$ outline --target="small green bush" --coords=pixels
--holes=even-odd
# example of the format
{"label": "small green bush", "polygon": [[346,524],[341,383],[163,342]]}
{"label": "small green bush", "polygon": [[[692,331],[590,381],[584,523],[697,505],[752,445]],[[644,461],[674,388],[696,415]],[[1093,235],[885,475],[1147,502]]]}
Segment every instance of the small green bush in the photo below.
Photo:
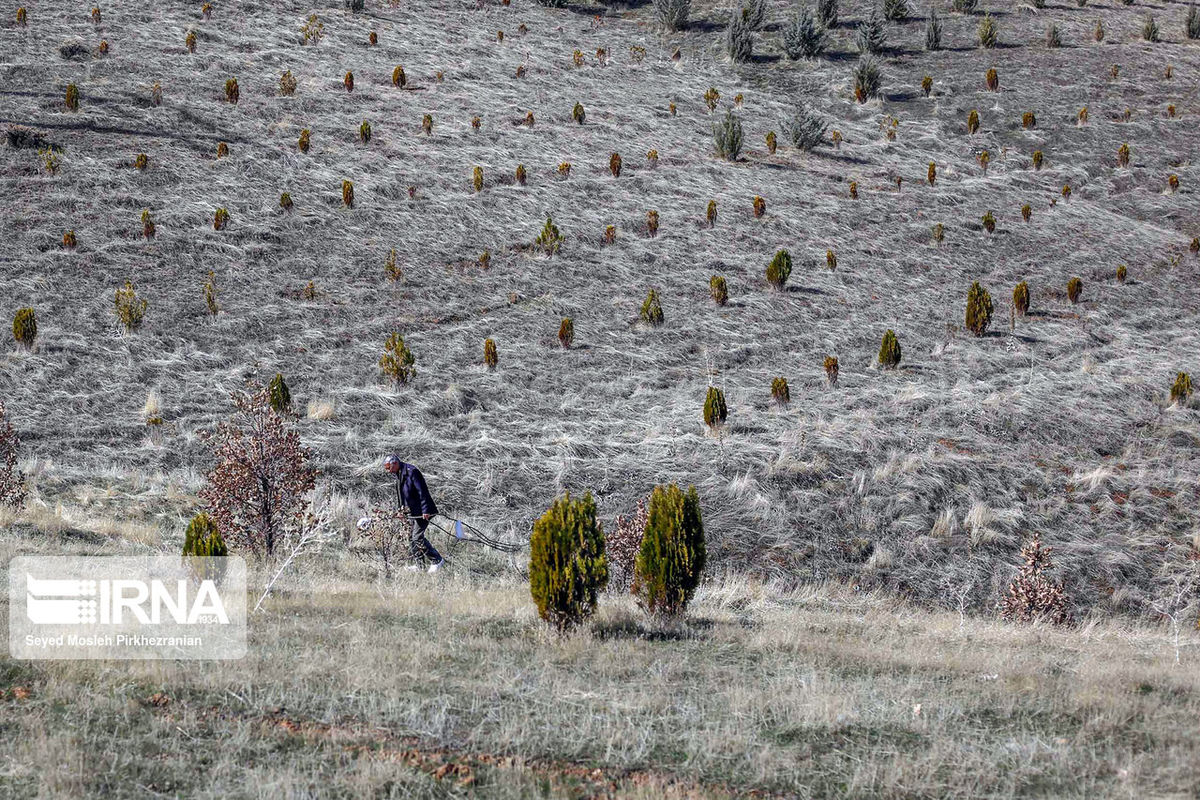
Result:
{"label": "small green bush", "polygon": [[127,279],[124,286],[116,290],[114,299],[115,311],[118,319],[125,328],[127,332],[132,333],[139,329],[143,323],[145,311],[148,304],[146,300],[138,297],[131,281]]}
{"label": "small green bush", "polygon": [[978,337],[983,336],[990,323],[993,313],[993,305],[989,294],[977,280],[971,286],[968,293],[965,315],[965,327]]}
{"label": "small green bush", "polygon": [[792,271],[792,258],[786,249],[779,250],[769,263],[766,270],[767,281],[777,290],[783,289]]}
{"label": "small green bush", "polygon": [[585,110],[581,103],[577,102],[574,107],[572,113],[572,117],[577,124],[582,125],[584,124],[586,116]]}
{"label": "small green bush", "polygon": [[498,363],[498,350],[495,342],[492,338],[487,338],[484,343],[483,352],[484,350],[484,363],[488,369],[495,369]]}
{"label": "small green bush", "polygon": [[821,23],[824,28],[829,29],[836,27],[839,17],[838,0],[817,0],[817,13]]}
{"label": "small green bush", "polygon": [[809,151],[824,143],[828,125],[805,104],[799,103],[791,117],[781,121],[781,128],[784,134],[795,148],[804,151]]}
{"label": "small green bush", "polygon": [[205,512],[201,512],[191,520],[186,530],[182,554],[188,557],[224,557],[228,555],[228,549],[215,521]]}
{"label": "small green bush", "polygon": [[1153,43],[1159,42],[1161,38],[1159,27],[1153,16],[1147,16],[1142,28],[1142,36],[1145,41]]}
{"label": "small green bush", "polygon": [[722,276],[718,275],[713,275],[710,279],[710,294],[712,298],[718,305],[723,306],[728,302],[728,292],[726,279]]}
{"label": "small green bush", "polygon": [[885,49],[887,44],[886,23],[881,9],[878,5],[874,5],[866,19],[858,25],[856,35],[856,44],[860,53],[864,55],[878,55]]}
{"label": "small green bush", "polygon": [[818,23],[809,9],[805,8],[783,29],[783,49],[788,58],[792,60],[818,58],[825,50],[828,43],[827,33]]}
{"label": "small green bush", "polygon": [[890,21],[902,21],[908,18],[911,12],[907,0],[883,0],[883,14],[886,19]]}
{"label": "small green bush", "polygon": [[1172,403],[1176,403],[1183,405],[1187,403],[1192,393],[1192,382],[1189,374],[1185,372],[1178,372],[1176,379],[1170,390],[1170,399]]}
{"label": "small green bush", "polygon": [[721,157],[730,161],[736,161],[740,154],[743,144],[743,128],[741,122],[730,108],[724,118],[713,126],[713,135],[717,153]]}
{"label": "small green bush", "polygon": [[1022,281],[1014,287],[1013,294],[1013,304],[1014,310],[1017,315],[1024,316],[1028,313],[1030,302],[1030,294],[1028,285],[1026,281]]}
{"label": "small green bush", "polygon": [[563,317],[558,332],[557,337],[563,349],[569,349],[574,341],[575,333],[574,324],[572,318],[568,317]]}
{"label": "small green bush", "polygon": [[753,27],[749,21],[735,10],[727,27],[725,43],[728,57],[733,63],[744,63],[751,60],[753,52]]}
{"label": "small green bush", "polygon": [[777,377],[772,380],[771,389],[772,398],[777,405],[787,405],[790,401],[790,390],[786,378],[782,377]]}
{"label": "small green bush", "polygon": [[664,316],[658,294],[655,289],[650,289],[641,307],[640,314],[641,319],[652,326],[657,326],[662,324],[664,320]]}
{"label": "small green bush", "polygon": [[219,311],[218,295],[215,283],[215,274],[211,269],[208,274],[208,278],[203,288],[205,298],[206,310],[209,315],[215,317]]}
{"label": "small green bush", "polygon": [[1081,279],[1077,277],[1071,277],[1067,284],[1067,295],[1071,303],[1077,303],[1081,294],[1083,286]]}
{"label": "small green bush", "polygon": [[609,576],[603,529],[596,517],[596,506],[590,492],[580,500],[572,500],[569,493],[558,499],[535,523],[530,544],[530,591],[540,617],[561,633],[573,628],[592,615],[597,604],[597,597],[607,584]]}
{"label": "small green bush", "polygon": [[653,0],[653,4],[656,15],[661,25],[669,31],[681,31],[687,27],[690,10],[690,0]]}
{"label": "small green bush", "polygon": [[986,49],[995,48],[999,41],[999,30],[998,26],[990,14],[986,14],[978,26],[978,38],[980,46]]}
{"label": "small green bush", "polygon": [[270,381],[268,389],[269,403],[272,409],[278,414],[283,415],[291,411],[292,400],[289,388],[281,373],[277,373],[275,377]]}
{"label": "small green bush", "polygon": [[17,344],[25,348],[32,348],[36,339],[38,328],[34,309],[30,307],[24,307],[17,310],[15,314],[12,327],[14,339]]}
{"label": "small green bush", "polygon": [[1189,6],[1185,22],[1185,34],[1187,39],[1192,40],[1200,39],[1200,10],[1193,1]]}
{"label": "small green bush", "polygon": [[[941,50],[942,44],[942,33],[943,27],[940,17],[937,12],[936,8],[931,7],[927,18],[925,48],[926,50],[931,52]],[[927,89],[925,93],[927,97],[929,93]]]}
{"label": "small green bush", "polygon": [[840,369],[838,358],[833,356],[826,356],[823,361],[823,366],[826,376],[828,385],[832,388],[837,385]]}
{"label": "small green bush", "polygon": [[882,74],[876,58],[869,56],[865,56],[857,62],[853,73],[855,98],[861,104],[880,93],[882,82]]}
{"label": "small green bush", "polygon": [[379,360],[379,366],[385,377],[389,378],[399,384],[405,384],[416,375],[415,365],[415,357],[407,347],[402,336],[398,333],[391,333],[386,341],[384,351]]}
{"label": "small green bush", "polygon": [[678,615],[684,612],[700,581],[706,562],[706,544],[698,495],[694,486],[685,493],[675,484],[656,487],[651,494],[647,522],[636,564],[632,590],[641,606],[654,614]]}
{"label": "small green bush", "polygon": [[724,424],[728,415],[723,389],[711,386],[707,390],[703,411],[704,423],[710,428],[715,428]]}
{"label": "small green bush", "polygon": [[548,256],[552,256],[559,252],[563,238],[560,234],[559,229],[552,223],[552,219],[548,214],[544,227],[535,240],[534,246],[543,252]]}
{"label": "small green bush", "polygon": [[900,363],[902,356],[900,344],[896,335],[892,329],[888,329],[883,336],[878,356],[878,360],[880,365],[887,369],[893,369]]}

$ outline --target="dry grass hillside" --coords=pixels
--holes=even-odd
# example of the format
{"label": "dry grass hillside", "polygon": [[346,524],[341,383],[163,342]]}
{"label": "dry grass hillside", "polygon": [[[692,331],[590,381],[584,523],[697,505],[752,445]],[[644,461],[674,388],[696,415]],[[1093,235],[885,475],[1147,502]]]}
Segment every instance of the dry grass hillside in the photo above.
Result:
{"label": "dry grass hillside", "polygon": [[[0,562],[21,554],[177,552],[211,463],[203,435],[231,414],[230,391],[283,373],[300,414],[296,424],[342,525],[389,496],[380,457],[393,450],[423,468],[441,508],[514,542],[561,492],[594,492],[607,527],[659,483],[696,484],[708,539],[709,576],[683,620],[649,619],[614,591],[574,636],[557,637],[535,617],[523,560],[458,546],[444,572],[381,579],[336,540],[286,573],[250,626],[249,654],[241,663],[0,661],[0,797],[556,797],[1196,797],[1200,702],[1196,663],[1200,410],[1169,395],[1178,372],[1200,375],[1200,260],[1189,246],[1200,233],[1200,42],[1186,39],[1183,2],[990,3],[1001,45],[977,47],[982,16],[940,8],[944,50],[925,50],[927,2],[888,27],[880,96],[854,100],[855,30],[870,5],[846,1],[824,57],[793,62],[782,55],[783,30],[801,6],[772,0],[748,63],[725,57],[728,5],[696,0],[687,29],[664,34],[649,3],[544,7],[529,0],[371,0],[357,13],[337,3],[127,2],[101,6],[53,0],[1,1],[0,29],[0,316],[34,307],[39,331],[33,347],[0,346],[0,399],[20,435],[29,502],[0,516]],[[1050,546],[1078,624],[1020,626],[995,620],[995,607],[1032,532]],[[388,384],[377,363],[388,335],[399,332],[417,358],[415,380]],[[810,152],[790,146],[783,125],[803,102],[828,125],[826,140]],[[712,127],[730,108],[745,128],[745,148],[735,162],[716,156]],[[990,291],[996,313],[983,337],[965,327],[966,294],[976,280]],[[128,281],[147,305],[141,329],[127,333],[114,312],[114,293]],[[724,389],[729,420],[714,432],[701,419],[708,387]],[[783,291],[767,284],[766,265],[783,248],[795,264]],[[552,258],[532,247],[549,214],[564,240]],[[878,365],[881,339],[890,328],[904,351],[897,370]],[[649,289],[661,296],[662,326],[638,319]],[[1009,316],[1017,282],[1030,287],[1030,314]],[[710,298],[711,276],[728,279],[728,304]],[[789,380],[791,403],[772,403],[774,378]],[[558,344],[562,318],[574,320],[574,346]],[[1142,40],[1148,14],[1161,26],[1160,42]],[[498,366],[484,366],[484,340],[497,343]],[[840,360],[837,385],[826,383],[826,357]],[[1057,25],[1063,46],[1047,48],[1047,25]],[[255,594],[271,571],[252,564]],[[305,21],[324,35],[304,45]]]}
{"label": "dry grass hillside", "polygon": [[[37,0],[20,27],[8,2],[0,29],[0,124],[32,129],[35,140],[12,136],[2,150],[0,292],[5,316],[31,305],[41,328],[33,351],[4,348],[1,393],[23,441],[32,501],[14,524],[126,537],[174,550],[208,465],[199,434],[229,414],[228,392],[248,378],[285,374],[302,412],[301,433],[350,518],[383,484],[378,458],[393,449],[424,468],[443,507],[516,538],[559,492],[592,490],[610,521],[660,482],[696,483],[701,492],[714,567],[790,582],[834,578],[942,604],[989,608],[1010,576],[1025,534],[1041,530],[1081,608],[1141,613],[1163,583],[1196,563],[1195,504],[1200,438],[1196,409],[1167,399],[1176,371],[1195,371],[1199,264],[1188,245],[1200,232],[1196,121],[1200,116],[1200,44],[1184,37],[1184,3],[991,4],[1001,46],[977,48],[979,16],[942,11],[945,50],[924,51],[926,5],[889,27],[881,96],[861,105],[853,100],[854,28],[868,6],[844,2],[825,57],[796,63],[781,56],[780,29],[799,6],[773,1],[750,63],[730,64],[723,48],[726,7],[697,1],[685,32],[661,34],[651,5],[546,7],[443,0],[348,9],[287,3],[167,2],[106,6],[97,24],[85,4]],[[803,100],[843,137],[807,152],[763,142]],[[386,336],[398,331],[416,355],[417,379],[402,388],[385,384],[376,365]],[[711,126],[739,98],[747,145],[736,163],[715,156]],[[992,292],[996,315],[982,339],[962,328],[967,289],[976,279]],[[126,336],[113,313],[114,293],[128,278],[148,304],[141,330]],[[700,413],[709,384],[724,388],[730,419],[718,436],[707,432]],[[771,289],[763,271],[778,249],[790,249],[796,267],[784,292]],[[894,329],[904,351],[899,370],[880,370],[875,359],[885,330]],[[552,259],[530,248],[549,213],[566,239]],[[1018,281],[1029,283],[1032,309],[1009,330],[1009,297]],[[648,289],[659,291],[666,321],[658,328],[637,321]],[[730,301],[722,308],[708,298],[710,275],[728,278]],[[303,45],[300,28],[311,13],[324,25],[320,43]],[[555,336],[563,316],[574,318],[576,345],[563,350]],[[790,380],[791,405],[771,404],[773,377]],[[37,139],[61,151],[52,175],[31,143]],[[828,354],[841,360],[840,382],[827,388],[822,363]],[[203,288],[211,270],[221,313],[208,316]],[[498,343],[498,369],[483,367],[484,339]],[[1161,25],[1162,42],[1142,41],[1147,14]],[[1046,48],[1047,23],[1061,28],[1063,47]],[[403,277],[389,280],[384,263],[393,248]],[[1078,304],[1065,297],[1071,276],[1084,282]],[[68,83],[79,88],[78,111],[63,104]],[[151,211],[157,235],[143,237],[142,210]],[[297,82],[294,96],[280,96],[285,69]],[[239,102],[226,102],[227,79],[238,79]],[[343,180],[354,182],[353,208],[343,206]],[[716,114],[704,104],[710,86],[721,93]],[[608,172],[613,151],[626,166],[618,179]],[[708,201],[718,204],[715,227],[703,224]],[[978,133],[965,132],[970,109],[982,117]],[[224,230],[213,230],[216,208],[230,212]],[[657,237],[645,228],[649,210],[661,218]],[[998,92],[983,85],[989,67],[998,70]],[[307,154],[296,148],[301,129],[312,131]],[[1122,142],[1132,150],[1128,168],[1116,164]]]}

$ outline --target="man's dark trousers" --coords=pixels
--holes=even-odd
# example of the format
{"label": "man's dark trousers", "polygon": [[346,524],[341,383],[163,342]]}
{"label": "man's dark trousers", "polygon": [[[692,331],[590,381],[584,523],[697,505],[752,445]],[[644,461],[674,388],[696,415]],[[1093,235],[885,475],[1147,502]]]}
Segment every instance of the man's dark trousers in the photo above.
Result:
{"label": "man's dark trousers", "polygon": [[428,520],[417,518],[413,523],[411,538],[411,555],[414,560],[427,560],[433,563],[441,562],[442,558],[425,536],[425,532],[429,524]]}

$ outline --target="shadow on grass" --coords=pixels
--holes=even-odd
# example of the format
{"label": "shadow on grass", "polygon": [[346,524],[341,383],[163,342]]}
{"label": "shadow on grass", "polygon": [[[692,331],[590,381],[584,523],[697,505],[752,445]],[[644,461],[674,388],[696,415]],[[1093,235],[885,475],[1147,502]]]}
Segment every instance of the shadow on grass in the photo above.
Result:
{"label": "shadow on grass", "polygon": [[673,641],[708,640],[711,636],[710,632],[715,624],[713,620],[702,618],[691,618],[675,619],[650,617],[645,622],[631,617],[601,621],[593,624],[592,633],[596,638],[604,641],[613,640]]}

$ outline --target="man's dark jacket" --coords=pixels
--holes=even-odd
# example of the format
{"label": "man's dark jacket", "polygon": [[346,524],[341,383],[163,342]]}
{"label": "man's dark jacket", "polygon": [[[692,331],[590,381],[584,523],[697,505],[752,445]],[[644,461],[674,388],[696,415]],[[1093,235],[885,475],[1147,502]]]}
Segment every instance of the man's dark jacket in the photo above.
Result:
{"label": "man's dark jacket", "polygon": [[409,510],[411,515],[436,515],[438,511],[421,472],[416,466],[401,461],[400,469],[397,475],[398,494],[400,503]]}

